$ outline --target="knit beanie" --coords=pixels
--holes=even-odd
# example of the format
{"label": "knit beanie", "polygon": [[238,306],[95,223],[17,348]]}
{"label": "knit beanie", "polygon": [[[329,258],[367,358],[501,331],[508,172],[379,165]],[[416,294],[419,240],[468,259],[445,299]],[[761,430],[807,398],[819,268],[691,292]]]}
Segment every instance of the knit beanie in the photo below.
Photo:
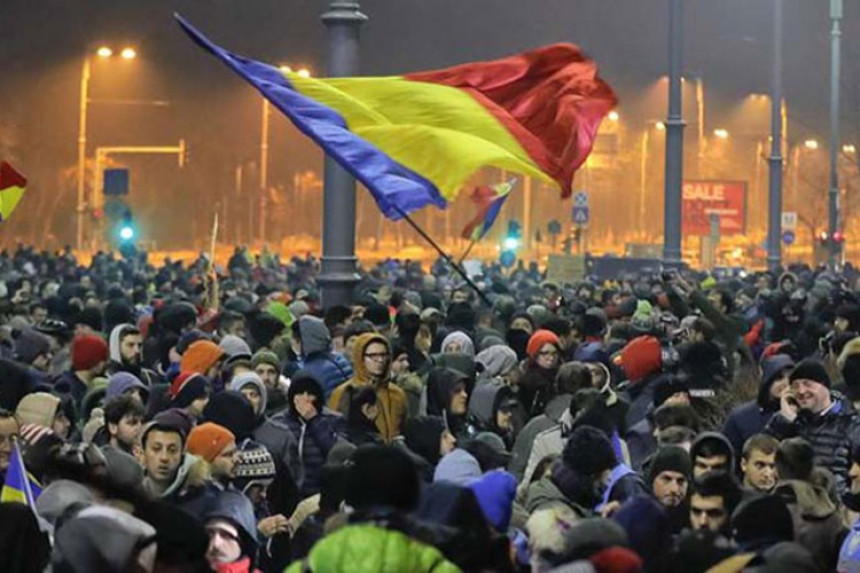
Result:
{"label": "knit beanie", "polygon": [[122,371],[111,374],[106,390],[106,400],[110,400],[127,392],[134,389],[140,389],[144,402],[146,402],[149,394],[149,388],[136,376],[128,372]]}
{"label": "knit beanie", "polygon": [[195,425],[195,419],[184,411],[178,408],[171,408],[157,414],[149,423],[145,425],[141,431],[140,441],[142,445],[146,445],[146,437],[151,430],[158,428],[176,430],[181,436],[183,445]]}
{"label": "knit beanie", "polygon": [[556,334],[548,330],[541,329],[532,334],[528,341],[526,348],[527,355],[533,360],[535,360],[542,347],[546,344],[551,344],[559,348],[561,348],[560,340]]}
{"label": "knit beanie", "polygon": [[229,430],[215,423],[208,422],[199,425],[194,428],[188,436],[187,445],[188,452],[204,459],[211,464],[231,442],[235,442],[235,437]]}
{"label": "knit beanie", "polygon": [[672,445],[659,448],[655,454],[651,462],[648,473],[648,484],[651,486],[658,475],[665,471],[670,471],[679,473],[685,476],[689,479],[691,475],[691,461],[688,452],[681,447]]}
{"label": "knit beanie", "polygon": [[91,369],[101,362],[107,361],[109,353],[107,344],[101,337],[93,335],[79,335],[73,339],[71,348],[72,366],[72,370],[77,371],[82,371]]}
{"label": "knit beanie", "polygon": [[821,362],[813,359],[807,359],[800,362],[792,371],[789,377],[790,383],[799,380],[810,380],[820,384],[828,388],[831,386],[831,380],[825,368]]}
{"label": "knit beanie", "polygon": [[25,364],[31,364],[37,357],[50,351],[50,340],[44,335],[31,328],[27,328],[21,332],[15,340],[15,350],[18,360]]}
{"label": "knit beanie", "polygon": [[178,408],[184,408],[190,406],[193,401],[206,396],[209,392],[209,381],[203,376],[194,372],[181,372],[174,380],[169,389],[169,394],[171,398],[171,406]]}
{"label": "knit beanie", "polygon": [[266,447],[258,443],[248,440],[242,446],[239,453],[239,460],[234,469],[233,485],[241,492],[246,493],[251,486],[258,485],[268,487],[276,477],[276,468],[274,458]]}
{"label": "knit beanie", "polygon": [[503,470],[494,470],[486,473],[468,486],[473,492],[487,521],[494,526],[497,531],[506,532],[510,523],[513,508],[513,504],[517,489],[517,481],[513,475]]}
{"label": "knit beanie", "polygon": [[189,346],[185,353],[182,356],[180,363],[180,372],[195,372],[201,374],[206,374],[208,370],[222,358],[225,352],[214,343],[208,340],[198,340]]}
{"label": "knit beanie", "polygon": [[279,373],[281,369],[280,361],[276,353],[266,349],[260,349],[252,356],[251,363],[252,369],[256,369],[261,364],[271,364]]}
{"label": "knit beanie", "polygon": [[658,371],[662,368],[662,351],[659,340],[652,336],[640,336],[632,340],[621,350],[620,365],[631,382],[637,382],[649,375]]}
{"label": "knit beanie", "polygon": [[243,358],[250,360],[252,355],[249,345],[240,337],[233,335],[225,335],[219,343],[219,348],[221,348],[227,356],[229,360],[235,360]]}
{"label": "knit beanie", "polygon": [[562,455],[563,462],[572,470],[581,475],[593,476],[600,475],[603,471],[613,469],[618,463],[612,444],[603,432],[590,426],[580,426],[573,432],[565,445]]}
{"label": "knit beanie", "polygon": [[731,518],[732,536],[742,549],[747,545],[753,545],[763,542],[771,543],[782,541],[792,541],[794,537],[794,530],[792,516],[784,499],[776,495],[761,495],[742,501],[735,510]]}

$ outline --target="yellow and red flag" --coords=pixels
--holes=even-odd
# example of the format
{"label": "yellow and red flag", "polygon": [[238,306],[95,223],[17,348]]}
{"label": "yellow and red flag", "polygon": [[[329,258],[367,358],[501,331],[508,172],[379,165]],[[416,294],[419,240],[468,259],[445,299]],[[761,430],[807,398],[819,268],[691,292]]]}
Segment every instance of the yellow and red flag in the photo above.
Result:
{"label": "yellow and red flag", "polygon": [[16,170],[8,163],[4,161],[0,163],[0,222],[7,220],[20,201],[26,189],[27,179]]}
{"label": "yellow and red flag", "polygon": [[242,57],[216,46],[177,14],[177,20],[193,40],[258,89],[277,108],[370,191],[384,215],[392,220],[431,204],[443,209],[454,200],[470,177],[483,167],[492,166],[546,181],[558,188],[565,197],[570,195],[574,173],[590,153],[601,119],[618,103],[612,89],[598,74],[597,65],[572,44],[556,44],[494,61],[470,63],[442,70],[383,77],[312,78]]}

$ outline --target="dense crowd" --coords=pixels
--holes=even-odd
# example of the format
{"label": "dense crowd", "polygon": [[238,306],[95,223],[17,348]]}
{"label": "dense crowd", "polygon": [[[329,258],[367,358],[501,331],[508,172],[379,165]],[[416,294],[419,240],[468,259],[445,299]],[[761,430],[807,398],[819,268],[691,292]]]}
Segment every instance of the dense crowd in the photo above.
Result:
{"label": "dense crowd", "polygon": [[[69,252],[47,253],[23,247],[0,254],[0,481],[5,481],[0,509],[0,571],[77,572],[217,571],[370,572],[516,571],[693,573],[709,571],[860,572],[860,296],[857,272],[849,265],[838,272],[800,267],[721,278],[692,271],[621,275],[608,282],[589,277],[574,284],[546,281],[535,264],[507,270],[488,264],[474,280],[482,298],[441,260],[426,270],[417,262],[390,260],[362,270],[350,305],[322,306],[316,280],[320,264],[311,256],[285,261],[266,251],[254,256],[239,247],[224,269],[202,257],[190,264],[100,253],[85,267]],[[21,494],[23,480],[32,485],[33,499]]]}

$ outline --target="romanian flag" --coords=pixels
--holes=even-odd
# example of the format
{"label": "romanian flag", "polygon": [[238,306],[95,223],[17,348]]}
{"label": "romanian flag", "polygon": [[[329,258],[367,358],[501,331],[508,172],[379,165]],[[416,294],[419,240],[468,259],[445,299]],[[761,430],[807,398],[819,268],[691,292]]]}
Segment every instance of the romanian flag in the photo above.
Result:
{"label": "romanian flag", "polygon": [[16,441],[13,448],[10,458],[10,463],[6,475],[4,484],[0,493],[0,502],[15,502],[25,504],[32,508],[35,508],[35,501],[41,493],[41,488],[37,481],[26,471],[20,449]]}
{"label": "romanian flag", "polygon": [[494,223],[504,203],[509,196],[515,182],[512,180],[492,187],[484,186],[476,187],[471,197],[472,201],[478,205],[478,213],[475,218],[468,223],[461,233],[462,238],[477,242],[483,239]]}
{"label": "romanian flag", "polygon": [[9,164],[5,161],[0,163],[0,221],[7,220],[18,204],[26,189],[27,180]]}
{"label": "romanian flag", "polygon": [[615,106],[617,100],[610,86],[599,77],[596,64],[571,44],[556,44],[495,61],[470,63],[442,70],[384,77],[306,78],[270,65],[240,57],[217,46],[177,15],[180,25],[201,46],[258,89],[268,100],[370,191],[384,215],[392,220],[431,204],[445,209],[472,175],[483,167],[492,166],[547,181],[569,197],[574,173],[588,156],[602,118]]}

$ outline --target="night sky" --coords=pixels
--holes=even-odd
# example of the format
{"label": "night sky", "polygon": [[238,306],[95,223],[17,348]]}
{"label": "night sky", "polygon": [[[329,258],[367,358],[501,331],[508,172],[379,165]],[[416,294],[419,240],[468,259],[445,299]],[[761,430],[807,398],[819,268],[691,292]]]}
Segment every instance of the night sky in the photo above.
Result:
{"label": "night sky", "polygon": [[[236,165],[256,159],[259,139],[259,99],[252,89],[191,43],[172,20],[173,11],[180,12],[218,43],[238,53],[263,60],[307,65],[318,74],[324,63],[324,29],[318,18],[327,2],[304,0],[74,0],[1,0],[0,69],[0,156],[14,160],[28,175],[41,198],[29,198],[21,209],[31,221],[14,226],[15,235],[33,233],[32,216],[40,217],[63,238],[69,237],[61,215],[74,205],[74,180],[61,172],[75,165],[79,79],[83,53],[102,42],[136,45],[141,55],[137,61],[96,63],[90,88],[91,97],[171,101],[170,107],[91,105],[90,140],[94,145],[173,143],[185,136],[191,147],[190,167],[184,171],[165,158],[130,159],[135,205],[140,217],[161,217],[173,242],[188,230],[172,213],[205,210],[233,186]],[[362,74],[387,74],[446,66],[473,60],[499,57],[544,44],[563,41],[580,44],[600,65],[601,72],[620,95],[622,116],[638,122],[665,115],[665,102],[642,99],[667,68],[667,0],[365,0],[360,4],[370,20],[362,32]],[[733,106],[747,94],[770,90],[772,0],[689,0],[685,2],[685,71],[704,77],[708,130],[727,121]],[[784,0],[785,89],[795,136],[827,137],[829,94],[829,24],[827,1]],[[846,142],[854,138],[860,110],[857,86],[860,81],[860,3],[847,1],[843,26],[843,113]],[[271,177],[274,184],[291,184],[294,172],[319,168],[320,154],[279,118],[273,124]],[[175,209],[168,214],[152,198],[172,191]],[[55,205],[51,220],[44,213]]]}

